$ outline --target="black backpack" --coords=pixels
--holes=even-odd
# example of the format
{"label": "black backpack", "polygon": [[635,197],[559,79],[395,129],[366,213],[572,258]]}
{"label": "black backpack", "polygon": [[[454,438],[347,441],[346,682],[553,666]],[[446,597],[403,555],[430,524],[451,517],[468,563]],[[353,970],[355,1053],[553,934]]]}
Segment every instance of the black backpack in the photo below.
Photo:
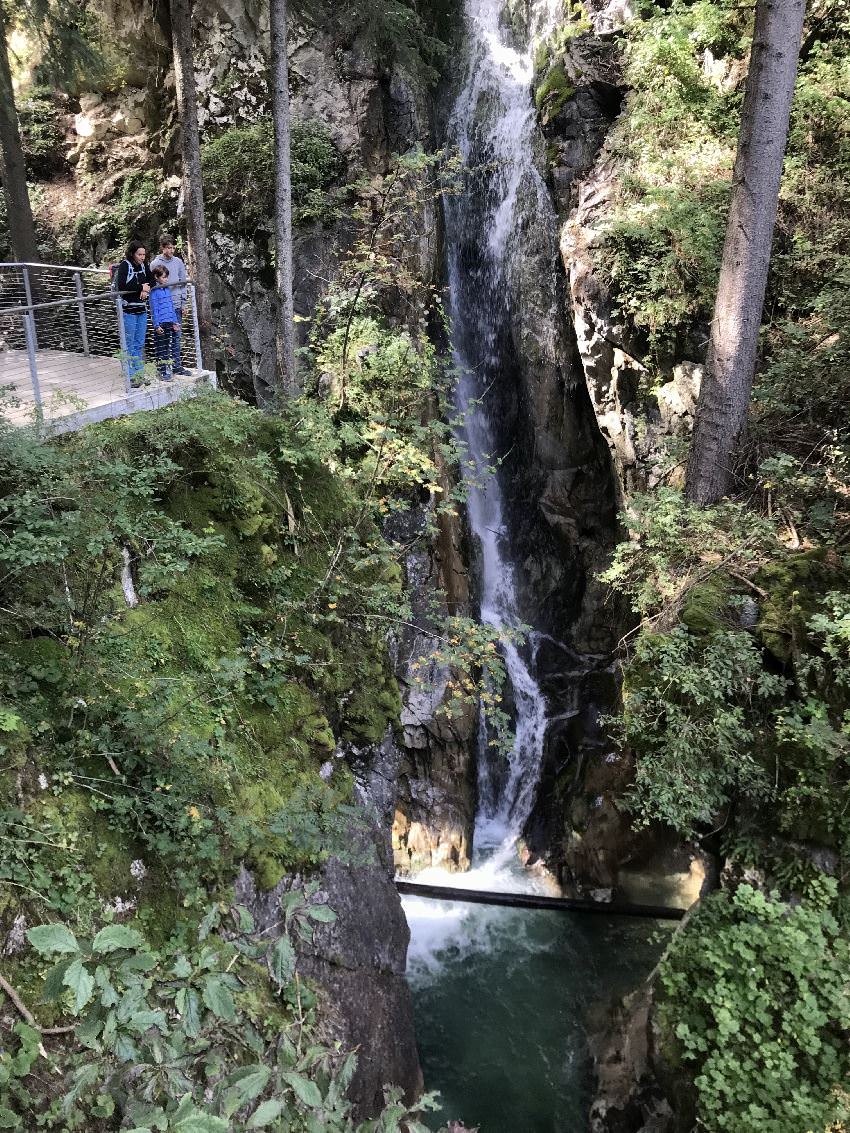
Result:
{"label": "black backpack", "polygon": [[114,293],[118,294],[117,275],[118,269],[123,261],[109,265],[109,272],[110,288]]}

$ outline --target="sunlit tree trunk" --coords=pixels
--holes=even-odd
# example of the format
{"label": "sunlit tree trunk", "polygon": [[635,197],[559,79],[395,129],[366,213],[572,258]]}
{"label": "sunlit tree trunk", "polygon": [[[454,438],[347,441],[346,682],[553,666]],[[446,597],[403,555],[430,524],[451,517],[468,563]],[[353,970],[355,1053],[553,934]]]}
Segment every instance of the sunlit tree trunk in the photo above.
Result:
{"label": "sunlit tree trunk", "polygon": [[805,12],[805,0],[757,0],[754,33],[720,276],[704,378],[698,402],[686,488],[689,499],[701,505],[712,504],[732,490],[735,458],[744,434],[754,373],[780,183]]}
{"label": "sunlit tree trunk", "polygon": [[3,5],[0,1],[0,152],[2,156],[2,177],[11,246],[14,258],[20,262],[37,262],[38,256],[33,217],[27,187],[25,162],[16,110],[7,43],[7,29]]}
{"label": "sunlit tree trunk", "polygon": [[292,396],[297,390],[294,338],[292,223],[290,148],[290,117],[287,46],[287,0],[270,0],[271,55],[275,156],[275,225],[277,316],[276,330],[277,386],[283,392]]}
{"label": "sunlit tree trunk", "polygon": [[170,7],[173,53],[178,109],[181,127],[181,144],[184,196],[187,224],[188,250],[188,272],[195,284],[199,318],[203,363],[206,368],[214,368],[212,340],[212,317],[210,295],[210,266],[206,232],[197,107],[197,95],[193,62],[192,32],[190,0],[171,0]]}

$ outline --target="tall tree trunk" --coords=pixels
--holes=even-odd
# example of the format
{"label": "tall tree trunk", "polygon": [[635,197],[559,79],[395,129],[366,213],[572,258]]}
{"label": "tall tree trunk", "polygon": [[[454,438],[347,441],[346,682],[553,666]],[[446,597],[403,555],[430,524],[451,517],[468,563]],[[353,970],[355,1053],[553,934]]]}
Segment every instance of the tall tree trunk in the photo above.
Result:
{"label": "tall tree trunk", "polygon": [[270,0],[271,52],[275,154],[275,222],[277,317],[276,329],[277,387],[290,396],[297,391],[294,338],[292,223],[290,147],[290,115],[287,46],[287,0]]}
{"label": "tall tree trunk", "polygon": [[757,0],[754,33],[720,276],[704,378],[698,403],[686,485],[687,498],[704,506],[715,502],[732,490],[734,457],[744,434],[753,379],[783,163],[805,10],[805,0]]}
{"label": "tall tree trunk", "polygon": [[0,152],[2,156],[2,177],[11,247],[15,259],[20,262],[37,262],[38,254],[33,217],[27,187],[25,163],[15,105],[11,71],[8,54],[6,21],[2,2],[0,2]]}
{"label": "tall tree trunk", "polygon": [[188,272],[195,284],[200,328],[202,363],[208,369],[214,368],[212,341],[212,316],[210,296],[210,265],[207,244],[197,111],[197,95],[193,62],[191,11],[190,0],[171,0],[170,7],[173,53],[178,109],[181,127],[181,144],[184,197],[187,221],[188,253]]}

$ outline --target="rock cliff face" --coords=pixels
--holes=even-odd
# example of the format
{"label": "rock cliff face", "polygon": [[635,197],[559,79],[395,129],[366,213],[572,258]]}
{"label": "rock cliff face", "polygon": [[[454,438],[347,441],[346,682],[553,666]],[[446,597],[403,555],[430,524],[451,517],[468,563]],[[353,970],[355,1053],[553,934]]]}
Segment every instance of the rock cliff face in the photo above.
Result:
{"label": "rock cliff face", "polygon": [[[393,880],[393,857],[389,839],[401,754],[391,734],[383,742],[363,750],[341,747],[335,756],[348,762],[357,778],[359,814],[350,831],[345,861],[334,857],[322,868],[316,902],[325,902],[338,914],[335,923],[315,926],[312,945],[300,941],[298,970],[321,988],[324,1030],[330,1042],[339,1042],[341,1051],[359,1050],[358,1065],[348,1092],[361,1119],[373,1118],[383,1107],[385,1085],[400,1085],[410,1103],[420,1094],[423,1084],[415,1040],[411,998],[405,975],[409,930]],[[236,899],[251,911],[258,931],[274,932],[280,918],[280,897],[299,883],[299,878],[286,878],[271,891],[259,890],[250,872],[243,869],[236,883]]]}
{"label": "rock cliff face", "polygon": [[545,857],[568,889],[596,895],[688,905],[711,875],[711,863],[695,849],[655,835],[635,834],[617,802],[632,773],[629,757],[614,750],[599,717],[615,709],[620,699],[614,651],[628,624],[628,613],[612,604],[595,578],[619,535],[616,511],[625,493],[669,477],[667,441],[688,431],[699,384],[699,366],[682,362],[659,389],[648,390],[638,347],[613,314],[610,290],[599,268],[596,253],[610,216],[613,166],[604,143],[624,99],[616,32],[630,15],[625,5],[594,8],[576,27],[545,37],[544,4],[518,0],[509,6],[515,37],[535,42],[536,165],[550,187],[552,207],[542,206],[532,185],[521,186],[512,239],[515,250],[508,302],[511,324],[502,346],[505,367],[495,392],[503,475],[526,620],[543,631],[535,646],[536,672],[551,711],[540,790],[526,833],[531,852]]}
{"label": "rock cliff face", "polygon": [[701,365],[686,360],[675,365],[671,379],[651,389],[647,388],[647,367],[641,360],[641,350],[628,328],[613,314],[610,290],[600,276],[596,251],[604,235],[612,207],[614,163],[605,151],[593,168],[577,185],[577,201],[561,231],[561,254],[568,274],[574,325],[584,373],[599,425],[611,451],[620,494],[653,488],[663,481],[674,484],[683,482],[683,466],[676,467],[670,442],[690,435],[702,374]]}
{"label": "rock cliff face", "polygon": [[[471,612],[464,532],[460,520],[445,515],[436,519],[437,537],[431,544],[423,537],[425,524],[433,510],[433,502],[411,510],[392,533],[396,539],[405,534],[408,545],[419,535],[415,548],[409,552],[405,565],[406,580],[412,602],[413,622],[419,630],[407,629],[400,637],[397,650],[397,672],[405,694],[397,744],[400,758],[392,836],[395,866],[400,873],[414,873],[434,865],[453,872],[469,869],[475,810],[475,749],[479,714],[469,707],[462,715],[449,716],[443,709],[450,674],[446,666],[433,658],[428,662],[427,681],[422,685],[415,684],[413,666],[433,654],[433,638],[444,616]],[[448,473],[444,472],[444,486],[449,487]]]}

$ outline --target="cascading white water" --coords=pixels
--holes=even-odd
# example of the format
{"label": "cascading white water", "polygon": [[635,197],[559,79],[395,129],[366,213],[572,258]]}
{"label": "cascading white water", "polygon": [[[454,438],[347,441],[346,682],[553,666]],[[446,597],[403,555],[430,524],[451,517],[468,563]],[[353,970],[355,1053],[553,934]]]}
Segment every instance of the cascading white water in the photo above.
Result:
{"label": "cascading white water", "polygon": [[[511,508],[506,507],[499,476],[490,468],[511,441],[503,435],[496,392],[509,388],[515,369],[511,331],[511,304],[518,299],[523,239],[533,225],[556,226],[552,203],[535,161],[535,115],[531,95],[533,44],[554,28],[563,12],[563,0],[530,0],[530,44],[518,48],[504,22],[505,0],[466,0],[467,67],[449,125],[448,143],[461,151],[467,171],[465,191],[445,204],[452,344],[458,376],[457,405],[461,419],[470,524],[479,544],[481,619],[508,634],[502,646],[515,712],[515,742],[507,760],[489,747],[486,725],[482,724],[473,868],[460,876],[431,868],[418,879],[479,890],[530,891],[543,884],[519,864],[517,842],[534,804],[547,725],[547,705],[535,677],[536,633],[522,646],[509,636],[520,625],[518,579],[511,557]],[[563,915],[406,897],[403,902],[411,930],[408,966],[426,1084],[441,1091],[445,1109],[431,1119],[435,1128],[456,1117],[489,1133],[579,1133],[587,1128],[586,1049],[580,1004],[587,994],[601,995],[600,972],[609,991],[617,988],[616,965],[629,956],[629,980],[638,968],[635,957],[646,941],[629,926],[570,922]]]}
{"label": "cascading white water", "polygon": [[[482,743],[479,755],[479,806],[475,840],[480,849],[513,844],[533,806],[546,726],[546,703],[533,676],[527,654],[509,638],[520,626],[515,574],[510,559],[502,492],[498,476],[489,469],[496,455],[487,396],[505,363],[504,342],[507,325],[511,273],[522,250],[515,239],[518,201],[533,212],[537,224],[555,223],[549,194],[535,163],[533,136],[536,125],[531,93],[533,36],[523,51],[512,45],[502,17],[504,6],[500,0],[466,0],[469,46],[467,74],[448,126],[449,144],[458,148],[477,188],[447,202],[449,288],[454,357],[458,378],[456,401],[464,422],[463,434],[470,524],[481,548],[481,621],[507,633],[502,649],[515,703],[516,733],[506,775],[493,765],[489,747]],[[551,29],[562,6],[561,0],[545,0],[534,8],[538,35]]]}
{"label": "cascading white water", "polygon": [[[547,724],[546,703],[533,674],[534,633],[524,646],[516,639],[520,628],[518,595],[501,485],[492,465],[497,458],[491,392],[503,377],[509,331],[511,280],[523,251],[518,235],[518,208],[529,211],[537,224],[556,224],[552,202],[535,160],[535,112],[531,94],[533,44],[553,28],[563,8],[562,0],[540,0],[534,4],[530,40],[522,49],[514,44],[503,18],[505,0],[466,0],[467,62],[465,76],[448,125],[448,145],[459,150],[468,178],[466,190],[446,203],[449,295],[454,363],[458,375],[456,402],[460,417],[470,524],[479,544],[481,621],[504,633],[502,649],[515,711],[515,740],[507,758],[490,748],[483,723],[478,762],[478,799],[472,871],[450,877],[438,869],[424,871],[419,879],[481,889],[528,890],[540,884],[518,866],[516,844],[534,803]],[[481,925],[498,921],[484,912],[406,899],[405,906],[412,929],[411,968],[434,969],[441,949],[473,932],[481,945],[487,936]]]}

